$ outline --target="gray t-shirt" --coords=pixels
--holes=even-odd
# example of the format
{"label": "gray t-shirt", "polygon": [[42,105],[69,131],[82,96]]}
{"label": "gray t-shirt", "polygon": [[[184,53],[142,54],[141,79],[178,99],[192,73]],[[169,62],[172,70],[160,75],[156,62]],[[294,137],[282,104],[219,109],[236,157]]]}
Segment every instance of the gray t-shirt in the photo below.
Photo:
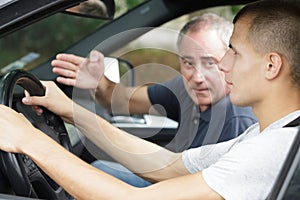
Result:
{"label": "gray t-shirt", "polygon": [[289,150],[298,129],[298,127],[281,128],[300,115],[300,111],[296,111],[277,121],[272,124],[260,133],[259,125],[255,124],[250,127],[239,137],[226,142],[219,143],[215,145],[209,145],[184,151],[182,159],[186,167],[190,173],[195,173],[201,171],[206,182],[210,187],[224,198],[228,200],[242,200],[246,199],[253,200],[259,200],[266,199],[273,186]]}

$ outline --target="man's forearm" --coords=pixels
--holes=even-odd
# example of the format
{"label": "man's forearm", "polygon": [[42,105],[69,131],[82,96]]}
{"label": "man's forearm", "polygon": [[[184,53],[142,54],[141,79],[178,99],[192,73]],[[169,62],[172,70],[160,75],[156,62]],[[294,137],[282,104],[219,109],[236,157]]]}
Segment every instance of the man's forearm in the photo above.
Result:
{"label": "man's forearm", "polygon": [[99,82],[97,88],[94,90],[90,91],[91,95],[97,103],[98,104],[102,106],[110,112],[112,113],[125,114],[129,114],[129,102],[131,94],[129,93],[133,90],[130,88],[128,88],[120,84],[115,84],[117,83],[112,82],[105,77],[103,77]]}
{"label": "man's forearm", "polygon": [[42,133],[37,133],[32,142],[35,145],[29,144],[23,149],[25,154],[29,156],[44,171],[55,181],[67,191],[73,198],[80,200],[92,200],[96,199],[111,200],[123,199],[121,200],[150,199],[212,199],[216,200],[223,199],[206,184],[202,177],[201,173],[192,174],[187,176],[180,177],[159,183],[146,188],[135,188],[103,172],[84,162],[77,157],[66,150],[50,138]]}
{"label": "man's forearm", "polygon": [[[148,86],[132,87],[127,87],[121,84],[112,82],[105,77],[101,77],[103,78],[100,80],[96,89],[90,91],[92,96],[98,104],[102,106],[109,111],[114,114],[123,114],[127,115],[134,114],[148,114],[152,105],[149,99],[147,90]],[[155,114],[159,113],[152,109]]]}
{"label": "man's forearm", "polygon": [[50,138],[42,133],[37,133],[35,137],[31,140],[33,144],[29,144],[23,147],[24,154],[28,155],[35,163],[70,194],[76,199],[121,199],[125,196],[128,196],[133,189],[132,187],[112,177],[84,162],[74,155],[67,151],[61,146]]}
{"label": "man's forearm", "polygon": [[[144,140],[127,133],[115,127],[97,115],[86,110],[80,106],[74,106],[74,120],[76,127],[80,129],[91,141],[116,160],[124,165],[134,172],[147,177],[155,181],[157,172],[161,175],[163,169],[166,178],[174,177],[182,174],[172,173],[177,171],[168,167],[178,166],[182,169],[183,167],[180,154],[173,153],[157,145]],[[164,179],[164,175],[159,178]]]}
{"label": "man's forearm", "polygon": [[96,89],[92,90],[90,90],[90,93],[91,95],[98,104],[102,106],[106,109],[110,111],[111,111],[111,99],[113,91],[116,86],[116,83],[112,82],[109,80],[104,76],[103,76],[100,81],[99,81]]}

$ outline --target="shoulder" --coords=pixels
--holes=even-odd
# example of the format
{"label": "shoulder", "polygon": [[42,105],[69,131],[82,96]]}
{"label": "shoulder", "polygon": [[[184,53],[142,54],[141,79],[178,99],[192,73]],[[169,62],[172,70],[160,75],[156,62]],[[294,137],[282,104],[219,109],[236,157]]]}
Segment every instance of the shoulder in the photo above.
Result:
{"label": "shoulder", "polygon": [[183,77],[180,75],[172,79],[162,83],[161,85],[165,86],[166,87],[171,89],[176,88],[180,88],[180,89],[184,88]]}
{"label": "shoulder", "polygon": [[[248,135],[244,135],[236,139],[236,141],[228,151],[224,154],[212,165],[203,170],[205,180],[211,187],[225,198],[228,199],[248,199],[250,194],[251,199],[264,199],[271,187],[273,181],[276,177],[287,155],[294,138],[297,129],[290,129],[280,128],[256,134],[257,130],[257,126],[250,131]],[[229,191],[235,191],[235,194]],[[265,177],[262,180],[261,177]]]}

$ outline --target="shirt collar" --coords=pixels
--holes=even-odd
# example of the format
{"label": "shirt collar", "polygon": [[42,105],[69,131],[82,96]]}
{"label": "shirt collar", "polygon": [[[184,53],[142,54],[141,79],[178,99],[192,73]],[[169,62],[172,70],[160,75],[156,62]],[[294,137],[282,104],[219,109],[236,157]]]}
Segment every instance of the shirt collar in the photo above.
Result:
{"label": "shirt collar", "polygon": [[282,127],[284,126],[295,119],[300,116],[300,110],[296,110],[298,111],[295,111],[276,121],[269,125],[265,130],[273,129]]}
{"label": "shirt collar", "polygon": [[226,110],[230,102],[229,98],[230,97],[226,96],[220,100],[216,103],[211,106],[206,110],[205,111],[200,113],[200,119],[205,121],[207,122],[211,121],[212,110],[213,112],[217,108],[219,113],[219,110],[223,110],[225,113],[225,117],[226,115]]}

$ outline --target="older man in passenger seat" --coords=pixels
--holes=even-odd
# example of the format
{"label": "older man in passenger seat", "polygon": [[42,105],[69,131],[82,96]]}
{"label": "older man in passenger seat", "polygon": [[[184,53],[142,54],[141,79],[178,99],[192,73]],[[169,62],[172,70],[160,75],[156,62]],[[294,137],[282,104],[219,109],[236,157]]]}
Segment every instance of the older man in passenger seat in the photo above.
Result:
{"label": "older man in passenger seat", "polygon": [[[27,96],[22,101],[27,105],[42,106],[62,117],[65,122],[74,124],[93,142],[116,160],[137,174],[154,183],[150,186],[143,188],[137,188],[123,182],[84,162],[64,148],[48,136],[34,127],[25,117],[6,106],[0,104],[0,149],[9,152],[26,154],[44,171],[76,199],[123,199],[138,200],[157,199],[172,200],[176,199],[245,200],[259,200],[267,198],[283,165],[292,143],[299,129],[299,124],[291,126],[300,116],[300,62],[299,58],[300,50],[300,6],[297,1],[289,0],[280,1],[276,0],[261,0],[247,5],[238,13],[234,20],[234,30],[230,40],[230,48],[218,64],[221,70],[226,74],[225,79],[231,88],[230,97],[233,104],[240,106],[251,106],[259,122],[247,129],[242,135],[228,141],[186,150],[182,153],[174,153],[162,147],[127,133],[115,127],[102,118],[80,106],[69,98],[52,82],[43,82],[46,90],[45,96]],[[92,51],[92,56],[87,63],[90,67],[100,64],[104,66],[102,54],[96,51]]]}
{"label": "older man in passenger seat", "polygon": [[[236,137],[257,120],[249,107],[245,108],[233,105],[228,97],[230,90],[224,78],[225,74],[218,68],[218,64],[228,49],[229,38],[232,32],[233,24],[218,15],[211,13],[207,13],[203,15],[192,19],[184,25],[179,34],[177,44],[182,76],[179,76],[162,84],[148,85],[133,88],[114,83],[104,76],[101,78],[94,71],[102,71],[100,64],[91,69],[86,65],[82,65],[86,59],[84,58],[68,54],[59,54],[56,59],[52,63],[54,72],[60,75],[56,80],[61,83],[87,89],[96,89],[95,96],[98,103],[115,113],[123,113],[128,114],[128,109],[131,114],[145,114],[151,112],[159,115],[166,113],[167,117],[179,122],[179,127],[175,138],[165,147],[172,151],[181,152],[186,149],[214,143],[226,141]],[[136,186],[145,186],[149,184],[118,164],[104,161],[97,161],[92,164],[105,171],[126,182]],[[164,108],[162,112],[153,105],[160,105]],[[90,83],[92,79],[96,83]]]}

